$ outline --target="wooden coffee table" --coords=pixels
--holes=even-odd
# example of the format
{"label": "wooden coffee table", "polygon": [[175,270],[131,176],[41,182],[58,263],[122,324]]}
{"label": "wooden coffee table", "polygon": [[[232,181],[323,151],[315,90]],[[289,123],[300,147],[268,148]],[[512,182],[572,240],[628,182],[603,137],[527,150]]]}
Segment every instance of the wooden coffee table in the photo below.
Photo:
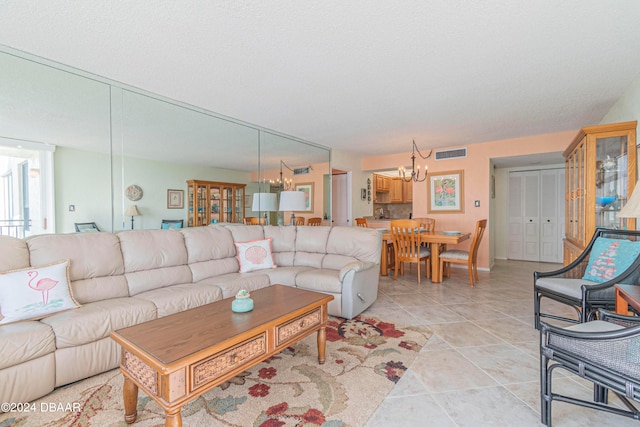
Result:
{"label": "wooden coffee table", "polygon": [[124,377],[123,393],[126,423],[136,422],[138,387],[165,409],[165,426],[182,426],[181,408],[186,403],[316,331],[319,363],[325,362],[327,306],[334,296],[281,285],[274,285],[251,293],[255,306],[253,311],[245,313],[235,313],[231,311],[231,298],[112,332],[110,337],[122,346],[121,371]]}

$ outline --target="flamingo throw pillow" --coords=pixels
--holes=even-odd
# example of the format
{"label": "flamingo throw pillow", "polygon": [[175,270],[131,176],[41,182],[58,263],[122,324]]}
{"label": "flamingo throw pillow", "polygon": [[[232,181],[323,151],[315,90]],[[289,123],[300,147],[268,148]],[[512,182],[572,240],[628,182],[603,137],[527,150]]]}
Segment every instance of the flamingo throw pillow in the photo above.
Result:
{"label": "flamingo throw pillow", "polygon": [[58,312],[74,308],[80,306],[72,295],[68,273],[70,260],[64,260],[56,263],[44,266],[32,267],[0,273],[0,325],[23,320],[36,320]]}
{"label": "flamingo throw pillow", "polygon": [[235,242],[237,253],[237,257],[240,267],[240,272],[246,272],[263,269],[275,268],[277,266],[274,264],[271,246],[272,238],[268,238],[263,240],[257,240],[245,242]]}

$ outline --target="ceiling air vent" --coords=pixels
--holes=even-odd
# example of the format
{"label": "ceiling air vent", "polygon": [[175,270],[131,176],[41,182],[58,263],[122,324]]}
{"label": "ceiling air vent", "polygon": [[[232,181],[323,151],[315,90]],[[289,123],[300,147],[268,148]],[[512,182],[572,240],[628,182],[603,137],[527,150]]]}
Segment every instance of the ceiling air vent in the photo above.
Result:
{"label": "ceiling air vent", "polygon": [[309,174],[310,172],[311,167],[310,166],[306,166],[306,167],[295,168],[293,169],[293,173],[294,175]]}
{"label": "ceiling air vent", "polygon": [[467,148],[459,148],[461,149],[456,149],[440,151],[435,151],[435,160],[443,160],[457,158],[462,158],[467,157]]}

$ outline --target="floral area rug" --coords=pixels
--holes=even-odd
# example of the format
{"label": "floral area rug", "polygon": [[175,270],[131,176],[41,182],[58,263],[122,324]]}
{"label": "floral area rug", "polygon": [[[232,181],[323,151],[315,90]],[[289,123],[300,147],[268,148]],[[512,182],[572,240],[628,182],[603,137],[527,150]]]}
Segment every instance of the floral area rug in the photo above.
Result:
{"label": "floral area rug", "polygon": [[[320,366],[317,361],[317,346],[315,333],[190,402],[182,408],[183,426],[258,426],[269,427],[292,426],[319,426],[330,427],[363,426],[413,361],[430,336],[430,329],[421,327],[401,327],[372,317],[360,316],[350,320],[330,317],[327,327],[326,363]],[[0,427],[15,426],[125,426],[122,392],[123,375],[116,369],[58,389],[52,393],[32,403],[33,412],[9,413],[0,414]],[[135,426],[164,426],[164,413],[160,406],[139,390],[137,409],[138,414]]]}

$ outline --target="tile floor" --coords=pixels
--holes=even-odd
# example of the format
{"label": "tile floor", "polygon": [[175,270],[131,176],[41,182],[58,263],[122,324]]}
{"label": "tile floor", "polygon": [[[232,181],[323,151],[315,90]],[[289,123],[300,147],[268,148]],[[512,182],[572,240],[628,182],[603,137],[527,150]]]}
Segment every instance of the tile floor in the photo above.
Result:
{"label": "tile floor", "polygon": [[[365,312],[406,325],[427,325],[434,333],[409,369],[367,423],[366,427],[409,426],[513,426],[540,426],[539,367],[539,334],[533,326],[533,272],[558,269],[561,265],[514,261],[497,261],[491,272],[479,272],[480,280],[473,289],[469,285],[466,270],[453,268],[451,277],[438,285],[426,280],[418,287],[415,266],[394,282],[391,277],[381,277],[379,299]],[[553,426],[639,426],[638,421],[560,402],[553,402]],[[589,400],[592,393],[591,384],[568,373],[557,375],[563,370],[555,370],[553,389]],[[572,310],[563,305],[543,300],[543,309],[570,314]]]}

